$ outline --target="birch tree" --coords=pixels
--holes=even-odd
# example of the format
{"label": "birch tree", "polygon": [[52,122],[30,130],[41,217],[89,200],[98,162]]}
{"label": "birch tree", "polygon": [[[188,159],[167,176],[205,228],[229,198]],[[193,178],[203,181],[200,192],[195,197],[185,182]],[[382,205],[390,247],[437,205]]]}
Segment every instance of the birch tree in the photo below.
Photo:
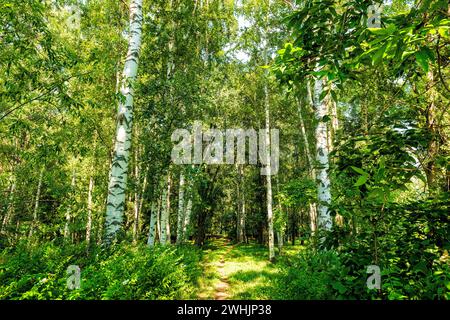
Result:
{"label": "birch tree", "polygon": [[33,218],[32,225],[30,229],[29,236],[31,238],[36,227],[38,222],[38,218],[39,204],[41,194],[42,182],[45,169],[45,166],[42,166],[39,176],[38,180],[38,184],[37,186],[35,200],[33,214]]}
{"label": "birch tree", "polygon": [[317,172],[318,202],[318,228],[325,230],[330,230],[332,226],[332,220],[329,211],[329,206],[331,202],[330,180],[328,172],[329,168],[327,130],[327,125],[324,118],[327,114],[327,105],[325,100],[320,101],[320,97],[323,91],[323,79],[316,79],[314,83],[314,98],[316,118],[318,122],[315,133],[316,139],[316,159],[318,167]]}
{"label": "birch tree", "polygon": [[[267,213],[268,231],[269,253],[269,259],[272,260],[275,258],[274,245],[273,215],[273,207],[271,171],[271,151],[270,132],[270,104],[269,97],[268,80],[267,71],[264,81],[264,99],[265,121],[265,133],[264,137],[265,141],[266,171],[265,170],[266,178],[266,189]],[[268,18],[270,10],[270,0],[268,0],[268,6],[266,16],[265,26],[264,53],[263,51],[265,65],[269,64],[268,63],[268,47],[269,43],[267,38],[268,28]]]}
{"label": "birch tree", "polygon": [[183,231],[184,217],[185,213],[184,202],[184,186],[185,182],[183,173],[180,173],[179,190],[178,206],[177,227],[177,236],[176,243],[179,244],[183,242],[184,240]]}
{"label": "birch tree", "polygon": [[148,238],[147,245],[151,247],[154,246],[156,237],[156,223],[158,212],[157,212],[155,203],[152,203],[150,220],[149,227],[149,233]]}
{"label": "birch tree", "polygon": [[5,206],[5,212],[2,223],[0,231],[0,233],[2,233],[8,225],[10,220],[12,217],[14,210],[14,196],[16,185],[16,181],[14,177],[13,176],[10,186],[9,192],[9,196],[7,202]]}
{"label": "birch tree", "polygon": [[122,225],[125,207],[125,198],[128,169],[129,155],[131,143],[132,122],[133,114],[133,83],[137,75],[139,52],[141,44],[142,22],[143,18],[142,9],[142,0],[132,0],[130,4],[130,24],[128,50],[124,66],[123,75],[123,80],[120,92],[122,96],[119,102],[118,108],[117,123],[112,164],[108,189],[105,229],[105,241],[108,245],[116,237]]}
{"label": "birch tree", "polygon": [[93,207],[92,196],[94,185],[94,180],[92,174],[89,179],[88,195],[87,208],[88,213],[87,217],[86,228],[86,242],[89,247],[89,245],[91,240],[92,220],[92,215]]}
{"label": "birch tree", "polygon": [[238,169],[238,182],[237,187],[238,199],[238,203],[237,226],[237,240],[240,244],[241,243],[245,241],[245,221],[246,217],[245,202],[245,190],[243,182],[243,174],[242,165],[237,165]]}
{"label": "birch tree", "polygon": [[160,241],[161,245],[170,244],[171,240],[170,238],[171,234],[170,229],[170,220],[169,222],[170,214],[170,196],[171,184],[170,173],[168,173],[167,181],[167,185],[163,192],[162,200],[161,223],[161,234]]}
{"label": "birch tree", "polygon": [[184,240],[188,240],[190,236],[190,229],[191,231],[190,224],[192,212],[192,198],[191,200],[190,196],[187,204],[184,218],[183,229],[183,236]]}
{"label": "birch tree", "polygon": [[[71,206],[70,203],[66,211],[65,218],[64,237],[66,240],[69,236],[70,231],[69,227],[71,218],[70,214],[71,212]],[[75,194],[74,193],[73,191],[74,191],[76,179],[76,172],[74,168],[72,173],[71,190],[71,195]]]}

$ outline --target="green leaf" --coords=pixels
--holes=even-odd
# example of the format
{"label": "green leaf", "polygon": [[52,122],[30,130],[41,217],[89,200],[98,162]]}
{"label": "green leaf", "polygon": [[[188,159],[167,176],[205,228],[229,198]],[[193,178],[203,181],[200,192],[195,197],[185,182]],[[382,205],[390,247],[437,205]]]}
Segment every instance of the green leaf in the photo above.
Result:
{"label": "green leaf", "polygon": [[362,169],[357,167],[351,166],[352,169],[356,172],[362,175],[368,175],[368,173],[363,170]]}
{"label": "green leaf", "polygon": [[367,173],[366,175],[361,175],[358,179],[356,183],[353,185],[356,187],[362,186],[363,185],[367,182],[368,178],[368,177]]}
{"label": "green leaf", "polygon": [[425,73],[428,72],[429,68],[428,59],[429,59],[428,54],[423,50],[421,50],[415,53],[415,55],[417,64],[423,69]]}
{"label": "green leaf", "polygon": [[381,48],[376,51],[372,58],[372,64],[375,65],[379,64],[382,60],[385,52],[388,45],[388,42],[386,42]]}
{"label": "green leaf", "polygon": [[337,95],[335,91],[333,90],[330,91],[332,97],[335,102],[339,101],[337,99]]}

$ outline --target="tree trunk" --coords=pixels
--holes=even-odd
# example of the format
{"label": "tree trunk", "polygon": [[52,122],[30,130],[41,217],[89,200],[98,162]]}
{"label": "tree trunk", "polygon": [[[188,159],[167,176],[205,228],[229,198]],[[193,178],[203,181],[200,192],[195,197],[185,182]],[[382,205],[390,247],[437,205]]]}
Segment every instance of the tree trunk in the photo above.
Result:
{"label": "tree trunk", "polygon": [[283,243],[283,236],[281,231],[278,231],[277,233],[278,247],[279,251],[279,255],[281,255],[282,251]]}
{"label": "tree trunk", "polygon": [[245,190],[243,180],[243,174],[242,165],[238,165],[238,173],[239,177],[238,190],[238,203],[237,226],[237,243],[241,243],[245,241],[245,220],[246,216],[245,203]]}
{"label": "tree trunk", "polygon": [[140,176],[140,170],[138,162],[139,153],[136,149],[135,156],[135,172],[136,186],[134,196],[133,211],[134,215],[133,220],[133,243],[136,243],[138,237],[139,215],[140,196],[139,192]]}
{"label": "tree trunk", "polygon": [[192,211],[192,200],[189,198],[186,209],[184,218],[183,229],[183,234],[184,240],[189,240],[190,234],[190,229],[191,231],[190,224],[191,217]]}
{"label": "tree trunk", "polygon": [[170,214],[170,194],[171,184],[170,173],[168,173],[167,184],[167,188],[163,190],[163,195],[162,199],[163,203],[161,217],[161,238],[160,240],[161,244],[165,245],[166,244],[170,244],[171,241],[170,236],[171,236],[170,229],[170,220],[169,222]]}
{"label": "tree trunk", "polygon": [[[143,208],[143,205],[144,195],[146,191],[148,181],[147,177],[148,171],[148,167],[145,171],[144,175],[144,179],[141,191],[139,203],[139,213],[141,213]],[[141,226],[142,225],[138,225],[138,230],[140,230]]]}
{"label": "tree trunk", "polygon": [[155,227],[156,229],[156,224],[157,216],[158,212],[157,212],[155,204],[153,202],[151,209],[151,214],[149,228],[149,233],[147,245],[151,247],[152,245],[153,247],[155,243],[156,233]]}
{"label": "tree trunk", "polygon": [[91,175],[89,180],[88,197],[88,202],[87,206],[88,212],[86,227],[86,242],[89,247],[91,239],[92,221],[92,215],[93,207],[92,200],[92,196],[94,185],[94,180],[92,175]]}
{"label": "tree trunk", "polygon": [[[64,239],[68,239],[70,235],[70,227],[69,229],[71,217],[70,215],[71,207],[73,206],[69,205],[66,211],[65,219],[66,219],[64,231]],[[73,169],[72,176],[71,186],[71,190],[70,194],[72,198],[73,197],[75,192],[74,193],[76,178],[76,173],[75,169]]]}
{"label": "tree trunk", "polygon": [[33,236],[34,229],[37,225],[38,219],[38,215],[39,203],[41,192],[43,176],[45,168],[45,166],[42,166],[39,177],[36,195],[35,200],[35,204],[33,212],[33,220],[32,225],[30,229],[29,237],[31,238],[32,234]]}
{"label": "tree trunk", "polygon": [[129,154],[131,143],[133,100],[133,82],[136,78],[138,65],[139,51],[141,42],[142,24],[143,17],[142,12],[142,0],[131,0],[130,9],[130,33],[127,56],[124,65],[122,86],[120,91],[123,98],[119,100],[115,143],[108,192],[105,227],[105,240],[106,244],[110,244],[116,237],[122,226],[123,218],[125,207],[125,199]]}
{"label": "tree trunk", "polygon": [[434,77],[433,72],[431,69],[427,74],[427,90],[429,91],[428,100],[428,104],[425,115],[426,117],[426,126],[429,133],[431,137],[428,143],[427,150],[427,156],[425,162],[425,172],[428,186],[428,190],[433,191],[435,188],[435,161],[438,150],[436,123],[436,119],[435,112],[436,91],[434,87]]}
{"label": "tree trunk", "polygon": [[[274,246],[273,214],[272,206],[273,204],[272,196],[271,165],[271,156],[270,149],[271,151],[270,132],[270,107],[268,87],[268,77],[267,74],[265,78],[264,89],[264,96],[265,118],[265,143],[266,153],[265,151],[266,159],[266,186],[267,190],[266,194],[267,198],[267,211],[268,233],[269,260],[273,261],[275,257]],[[267,36],[268,32],[268,14],[267,12],[266,19],[265,30],[266,38],[265,36],[264,59],[265,65],[269,64],[268,63],[268,47],[269,45]],[[269,1],[268,8],[268,12],[270,11],[270,0]]]}
{"label": "tree trunk", "polygon": [[157,229],[158,241],[161,243],[162,234],[161,229],[161,223],[162,201],[164,194],[164,190],[163,193],[158,199],[157,217],[157,222],[156,220],[157,225]]}
{"label": "tree trunk", "polygon": [[178,207],[177,228],[177,234],[176,243],[179,244],[183,242],[184,242],[183,227],[184,222],[185,218],[184,197],[184,183],[185,185],[184,177],[183,173],[180,174],[179,191]]}
{"label": "tree trunk", "polygon": [[0,233],[2,233],[8,225],[13,215],[14,211],[14,194],[16,185],[15,178],[11,183],[8,200],[5,206],[5,214],[2,223],[0,231]]}
{"label": "tree trunk", "polygon": [[331,201],[330,180],[328,173],[329,163],[328,154],[327,131],[327,124],[322,120],[327,114],[327,104],[319,99],[320,96],[323,90],[323,81],[320,79],[316,79],[314,89],[316,119],[319,121],[316,130],[316,160],[318,164],[317,174],[318,194],[318,225],[319,229],[330,230],[332,226],[332,220],[328,210]]}

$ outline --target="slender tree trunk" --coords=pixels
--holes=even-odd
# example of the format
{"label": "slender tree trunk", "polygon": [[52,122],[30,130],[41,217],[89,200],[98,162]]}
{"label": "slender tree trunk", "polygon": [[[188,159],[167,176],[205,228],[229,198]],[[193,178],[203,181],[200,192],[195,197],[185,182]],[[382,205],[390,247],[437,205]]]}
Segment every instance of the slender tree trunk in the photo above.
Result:
{"label": "slender tree trunk", "polygon": [[171,236],[170,229],[170,220],[169,222],[170,214],[170,194],[171,184],[170,173],[168,173],[167,183],[167,187],[163,192],[163,198],[162,196],[163,206],[161,216],[161,244],[165,245],[166,244],[170,244],[171,241],[170,236]]}
{"label": "slender tree trunk", "polygon": [[160,244],[165,245],[167,241],[167,229],[166,227],[168,215],[167,214],[167,200],[166,202],[167,196],[167,190],[168,189],[164,188],[162,196],[162,203],[160,223]]}
{"label": "slender tree trunk", "polygon": [[88,197],[88,201],[87,205],[88,213],[86,227],[86,242],[88,246],[89,247],[91,239],[92,221],[92,215],[93,207],[92,196],[94,185],[94,180],[92,175],[91,175],[89,180]]}
{"label": "slender tree trunk", "polygon": [[162,234],[161,229],[161,225],[162,207],[162,200],[164,196],[164,190],[163,193],[159,198],[158,201],[157,218],[157,229],[158,241],[161,243]]}
{"label": "slender tree trunk", "polygon": [[270,143],[270,120],[268,90],[266,83],[264,88],[265,96],[265,122],[266,126],[265,139],[266,154],[267,158],[266,171],[266,184],[267,192],[266,190],[267,202],[267,212],[268,230],[269,252],[269,259],[273,260],[275,256],[274,249],[274,242],[273,219],[273,210],[272,208],[273,204],[272,191],[271,168]]}
{"label": "slender tree trunk", "polygon": [[33,234],[35,228],[36,228],[38,220],[38,216],[39,204],[41,192],[43,176],[45,168],[45,166],[42,166],[39,177],[38,183],[35,200],[35,204],[33,212],[33,220],[29,235],[30,239]]}
{"label": "slender tree trunk", "polygon": [[[271,156],[270,152],[271,148],[270,137],[270,107],[268,87],[268,77],[266,73],[264,88],[264,96],[265,118],[265,123],[266,131],[265,129],[266,167],[266,181],[267,211],[268,233],[269,258],[272,262],[275,258],[274,245],[273,215],[273,208],[272,210],[273,202],[272,196],[271,165]],[[265,65],[269,64],[268,63],[268,48],[269,44],[267,35],[268,33],[268,18],[270,10],[270,0],[269,1],[266,17],[265,30],[265,36],[264,59]]]}
{"label": "slender tree trunk", "polygon": [[[65,222],[64,235],[64,239],[66,239],[67,240],[70,236],[70,225],[71,217],[70,215],[72,207],[73,206],[69,205],[66,211],[65,217],[66,221]],[[71,192],[70,194],[72,198],[74,195],[76,179],[76,172],[74,168],[72,173],[71,188]]]}
{"label": "slender tree trunk", "polygon": [[[148,180],[147,178],[148,170],[149,169],[145,170],[143,183],[140,196],[139,205],[139,213],[142,213],[143,205],[144,196],[146,191]],[[141,226],[139,223],[138,228],[138,230],[141,230]]]}
{"label": "slender tree trunk", "polygon": [[316,160],[319,167],[317,171],[318,197],[319,204],[318,205],[318,225],[320,229],[326,230],[330,230],[332,226],[332,220],[328,209],[331,202],[330,179],[328,173],[329,163],[328,154],[327,131],[327,124],[322,120],[327,114],[327,106],[325,100],[320,101],[319,97],[323,90],[323,81],[320,79],[316,79],[314,89],[316,119],[319,121],[316,130]]}
{"label": "slender tree trunk", "polygon": [[171,243],[171,233],[170,222],[171,204],[170,200],[171,190],[171,185],[172,181],[171,180],[170,171],[168,177],[167,197],[166,201],[167,205],[166,216],[166,222],[165,227],[166,225],[166,234],[167,236],[166,243],[169,244]]}
{"label": "slender tree trunk", "polygon": [[180,173],[179,192],[178,210],[177,225],[177,234],[176,243],[179,244],[183,242],[184,242],[183,228],[185,211],[184,204],[184,183],[185,185],[184,177],[183,173]]}
{"label": "slender tree trunk", "polygon": [[185,214],[184,218],[183,229],[183,236],[185,241],[188,240],[189,240],[190,234],[190,229],[191,231],[190,225],[192,210],[192,200],[189,198],[187,205]]}
{"label": "slender tree trunk", "polygon": [[277,236],[278,244],[279,254],[280,256],[282,252],[283,242],[283,236],[281,231],[277,231]]}
{"label": "slender tree trunk", "polygon": [[131,0],[130,7],[130,35],[127,56],[124,67],[121,94],[124,98],[119,100],[117,123],[116,136],[108,192],[105,228],[105,240],[106,244],[110,244],[117,235],[122,226],[125,207],[125,197],[128,167],[130,146],[131,146],[132,119],[133,107],[133,82],[136,78],[138,66],[139,51],[141,43],[142,23],[143,18],[142,9],[142,0]]}
{"label": "slender tree trunk", "polygon": [[14,211],[14,195],[16,184],[14,177],[10,187],[8,200],[5,207],[5,214],[2,223],[0,231],[0,233],[2,233],[8,225],[13,215]]}
{"label": "slender tree trunk", "polygon": [[429,72],[428,70],[427,77],[427,88],[429,92],[428,99],[428,104],[425,115],[426,117],[426,126],[429,133],[431,137],[428,143],[427,150],[427,156],[425,162],[425,172],[427,181],[428,189],[432,191],[435,187],[435,159],[438,152],[437,134],[436,125],[436,118],[435,114],[436,110],[435,101],[436,103],[436,91],[434,87],[434,76],[431,66]]}
{"label": "slender tree trunk", "polygon": [[133,210],[134,214],[133,223],[133,243],[136,243],[138,237],[139,215],[140,196],[138,188],[139,188],[140,180],[140,171],[138,161],[139,154],[138,150],[136,150],[135,155],[135,178],[137,182],[136,191],[135,189],[134,198],[134,203]]}
{"label": "slender tree trunk", "polygon": [[[283,230],[281,225],[279,225],[279,229],[277,231],[277,238],[279,253],[280,256],[282,252],[283,243],[283,240],[284,230]],[[281,215],[283,214],[282,210],[282,206],[280,201],[277,202],[278,211],[279,215]],[[280,185],[278,177],[276,180],[277,192],[278,196],[280,194],[280,190],[279,185]]]}
{"label": "slender tree trunk", "polygon": [[156,234],[156,229],[155,231],[156,225],[156,223],[158,212],[157,212],[155,203],[152,203],[151,212],[150,222],[149,227],[149,232],[148,241],[147,243],[149,247],[154,246],[155,242]]}
{"label": "slender tree trunk", "polygon": [[239,182],[237,187],[238,191],[238,203],[237,226],[237,242],[240,243],[244,242],[245,234],[245,214],[246,216],[245,207],[245,190],[243,180],[243,174],[242,165],[236,165],[238,166],[238,170]]}

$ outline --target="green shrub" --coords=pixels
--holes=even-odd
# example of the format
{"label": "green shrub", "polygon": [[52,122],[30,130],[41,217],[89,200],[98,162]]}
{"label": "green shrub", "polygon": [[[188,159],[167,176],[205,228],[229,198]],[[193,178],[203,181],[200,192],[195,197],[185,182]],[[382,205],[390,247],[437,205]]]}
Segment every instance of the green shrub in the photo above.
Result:
{"label": "green shrub", "polygon": [[[0,299],[166,299],[189,298],[193,295],[196,280],[200,273],[198,268],[200,257],[200,250],[192,247],[166,247],[158,246],[151,249],[145,246],[122,245],[114,247],[107,251],[103,251],[98,248],[93,250],[90,255],[86,255],[84,246],[57,246],[51,242],[32,248],[21,242],[16,248],[3,251],[0,257]],[[67,277],[66,270],[69,265],[78,265],[81,269],[81,289],[72,290],[67,289]]]}
{"label": "green shrub", "polygon": [[346,289],[340,280],[345,274],[343,267],[336,252],[332,250],[324,251],[314,251],[310,249],[301,253],[290,261],[289,267],[285,268],[285,273],[282,281],[283,295],[282,299],[303,300],[317,299],[322,300],[328,299],[345,298]]}

